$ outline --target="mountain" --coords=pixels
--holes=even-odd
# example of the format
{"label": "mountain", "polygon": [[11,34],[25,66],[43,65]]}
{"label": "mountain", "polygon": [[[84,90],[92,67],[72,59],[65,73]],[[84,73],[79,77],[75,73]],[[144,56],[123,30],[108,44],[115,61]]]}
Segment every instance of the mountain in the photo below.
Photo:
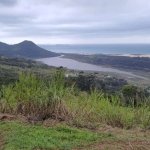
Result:
{"label": "mountain", "polygon": [[60,56],[59,54],[46,50],[38,46],[34,43],[31,41],[24,41],[18,44],[10,45],[9,45],[5,43],[0,42],[0,55],[2,55],[12,57],[17,57],[34,58],[42,58],[51,57]]}

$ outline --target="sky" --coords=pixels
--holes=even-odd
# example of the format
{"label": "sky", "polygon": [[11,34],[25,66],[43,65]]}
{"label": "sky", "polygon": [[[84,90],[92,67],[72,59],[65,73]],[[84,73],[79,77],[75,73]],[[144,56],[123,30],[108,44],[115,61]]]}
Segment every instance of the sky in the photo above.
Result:
{"label": "sky", "polygon": [[0,0],[0,41],[5,43],[12,44],[18,43],[24,40],[30,40],[38,44],[93,44],[116,43],[150,43],[150,0]]}

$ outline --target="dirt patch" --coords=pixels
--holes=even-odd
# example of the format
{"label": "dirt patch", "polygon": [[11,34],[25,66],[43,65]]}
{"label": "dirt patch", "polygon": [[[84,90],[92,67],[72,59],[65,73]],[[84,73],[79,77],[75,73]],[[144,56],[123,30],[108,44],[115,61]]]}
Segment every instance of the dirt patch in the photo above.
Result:
{"label": "dirt patch", "polygon": [[101,139],[101,141],[97,143],[86,146],[84,147],[74,149],[76,150],[150,150],[150,130],[146,129],[139,128],[129,129],[123,129],[115,127],[114,129],[113,127],[106,125],[104,125],[92,132],[103,133],[110,133],[115,136],[111,137],[113,138],[106,138]]}
{"label": "dirt patch", "polygon": [[51,127],[55,126],[61,122],[59,120],[48,118],[50,119],[45,120],[42,125],[47,127]]}
{"label": "dirt patch", "polygon": [[5,114],[1,113],[0,114],[0,122],[5,121],[16,121],[16,120],[25,124],[28,124],[29,123],[27,119],[28,118],[22,115],[12,115],[4,113]]}
{"label": "dirt patch", "polygon": [[105,125],[100,127],[96,130],[99,132],[104,132],[102,133],[108,132],[112,132],[118,128],[111,127],[113,126]]}
{"label": "dirt patch", "polygon": [[17,117],[13,115],[5,114],[0,113],[0,121],[9,120],[9,121],[14,120],[17,118]]}
{"label": "dirt patch", "polygon": [[28,117],[21,115],[13,115],[0,113],[0,122],[5,121],[18,121],[24,124],[29,125],[40,125],[48,127],[51,127],[56,125],[60,123],[60,122],[62,123],[64,122],[65,124],[65,122],[59,119],[49,118],[45,120],[38,120],[34,121],[36,120],[30,121],[28,118]]}
{"label": "dirt patch", "polygon": [[104,142],[98,143],[94,145],[90,145],[82,148],[78,148],[74,150],[93,150],[91,149],[96,150],[149,150],[150,148],[150,143],[142,141],[138,141],[134,142],[113,142],[115,143]]}

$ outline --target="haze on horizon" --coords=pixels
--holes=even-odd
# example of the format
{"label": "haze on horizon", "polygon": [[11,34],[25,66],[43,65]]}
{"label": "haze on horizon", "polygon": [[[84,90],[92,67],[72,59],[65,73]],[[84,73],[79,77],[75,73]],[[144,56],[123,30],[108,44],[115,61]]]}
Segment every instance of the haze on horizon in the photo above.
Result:
{"label": "haze on horizon", "polygon": [[18,43],[24,40],[30,40],[38,44],[92,44],[115,43],[150,43],[150,0],[0,0],[0,41],[10,44]]}

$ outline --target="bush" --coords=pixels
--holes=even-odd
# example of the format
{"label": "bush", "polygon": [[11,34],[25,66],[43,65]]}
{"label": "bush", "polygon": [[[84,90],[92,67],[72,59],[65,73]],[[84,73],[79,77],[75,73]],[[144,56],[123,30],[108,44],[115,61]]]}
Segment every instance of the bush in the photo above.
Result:
{"label": "bush", "polygon": [[144,104],[145,96],[144,90],[143,90],[140,88],[136,86],[132,85],[125,85],[122,89],[123,98],[125,105],[133,106],[135,107],[141,105],[143,102]]}

